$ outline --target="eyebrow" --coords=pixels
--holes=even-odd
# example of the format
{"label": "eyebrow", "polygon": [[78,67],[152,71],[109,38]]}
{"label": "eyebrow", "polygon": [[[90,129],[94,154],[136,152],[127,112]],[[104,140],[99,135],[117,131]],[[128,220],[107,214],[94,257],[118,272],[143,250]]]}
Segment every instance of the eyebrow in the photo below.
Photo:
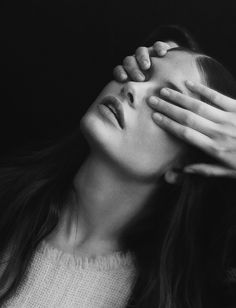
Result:
{"label": "eyebrow", "polygon": [[175,85],[175,84],[170,81],[166,81],[165,83],[165,87],[168,87],[180,93],[184,94],[182,90]]}

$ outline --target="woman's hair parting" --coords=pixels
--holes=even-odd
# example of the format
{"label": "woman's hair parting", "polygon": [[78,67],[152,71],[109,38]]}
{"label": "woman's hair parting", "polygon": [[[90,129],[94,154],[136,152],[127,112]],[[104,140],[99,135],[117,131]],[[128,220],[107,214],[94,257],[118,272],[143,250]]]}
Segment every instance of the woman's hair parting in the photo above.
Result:
{"label": "woman's hair parting", "polygon": [[172,41],[176,43],[180,46],[184,48],[187,48],[193,51],[200,53],[201,51],[199,44],[197,42],[194,37],[190,32],[190,31],[183,27],[184,26],[174,25],[161,25],[153,30],[149,36],[144,40],[143,45],[146,46],[151,46],[157,41],[162,41],[166,42],[168,41]]}

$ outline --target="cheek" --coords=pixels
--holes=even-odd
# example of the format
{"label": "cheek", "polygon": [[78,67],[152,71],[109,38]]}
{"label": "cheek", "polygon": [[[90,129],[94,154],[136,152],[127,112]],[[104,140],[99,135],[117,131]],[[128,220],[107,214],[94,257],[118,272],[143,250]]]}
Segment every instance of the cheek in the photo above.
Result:
{"label": "cheek", "polygon": [[170,135],[160,128],[153,123],[153,125],[149,125],[137,127],[132,135],[126,137],[130,140],[124,143],[127,145],[125,149],[127,155],[127,159],[136,171],[138,173],[148,176],[153,176],[162,175],[166,169],[178,156],[182,152],[183,148],[183,144],[178,140]]}

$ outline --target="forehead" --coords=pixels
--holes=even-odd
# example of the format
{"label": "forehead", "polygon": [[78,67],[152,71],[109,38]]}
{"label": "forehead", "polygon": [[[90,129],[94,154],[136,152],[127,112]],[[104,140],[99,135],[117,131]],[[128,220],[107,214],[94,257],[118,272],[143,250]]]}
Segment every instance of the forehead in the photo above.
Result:
{"label": "forehead", "polygon": [[189,92],[185,85],[185,80],[190,80],[194,82],[201,82],[202,80],[199,70],[196,63],[195,56],[183,51],[169,51],[165,57],[159,57],[151,58],[152,62],[152,71],[151,78],[164,86],[171,84],[175,85],[178,88],[184,93],[189,94]]}

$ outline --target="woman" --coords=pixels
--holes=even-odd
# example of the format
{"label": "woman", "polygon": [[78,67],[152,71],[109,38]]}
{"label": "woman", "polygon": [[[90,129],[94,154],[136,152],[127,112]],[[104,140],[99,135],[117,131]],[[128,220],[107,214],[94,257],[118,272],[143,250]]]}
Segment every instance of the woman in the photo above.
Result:
{"label": "woman", "polygon": [[[230,290],[232,283],[223,279],[226,271],[232,267],[232,229],[234,225],[235,206],[229,204],[223,208],[217,192],[230,193],[230,183],[204,181],[193,175],[185,175],[177,181],[176,172],[187,164],[202,161],[213,161],[209,156],[186,145],[157,127],[151,119],[152,110],[145,103],[145,99],[167,85],[191,95],[184,83],[185,79],[206,83],[205,75],[215,82],[214,87],[218,90],[219,83],[236,97],[234,81],[222,66],[209,57],[178,48],[170,50],[165,58],[153,58],[152,71],[148,73],[148,82],[128,82],[123,84],[112,81],[101,93],[81,120],[81,128],[90,149],[89,154],[81,165],[79,160],[78,131],[62,143],[26,158],[19,159],[16,164],[2,167],[0,175],[1,210],[0,227],[0,254],[3,267],[1,281],[1,305],[8,307],[194,307],[210,307],[224,301],[223,295]],[[206,201],[215,198],[213,216],[206,210]],[[213,79],[216,70],[221,73],[218,80]],[[208,210],[213,210],[211,201]],[[210,298],[217,291],[215,298]]]}

